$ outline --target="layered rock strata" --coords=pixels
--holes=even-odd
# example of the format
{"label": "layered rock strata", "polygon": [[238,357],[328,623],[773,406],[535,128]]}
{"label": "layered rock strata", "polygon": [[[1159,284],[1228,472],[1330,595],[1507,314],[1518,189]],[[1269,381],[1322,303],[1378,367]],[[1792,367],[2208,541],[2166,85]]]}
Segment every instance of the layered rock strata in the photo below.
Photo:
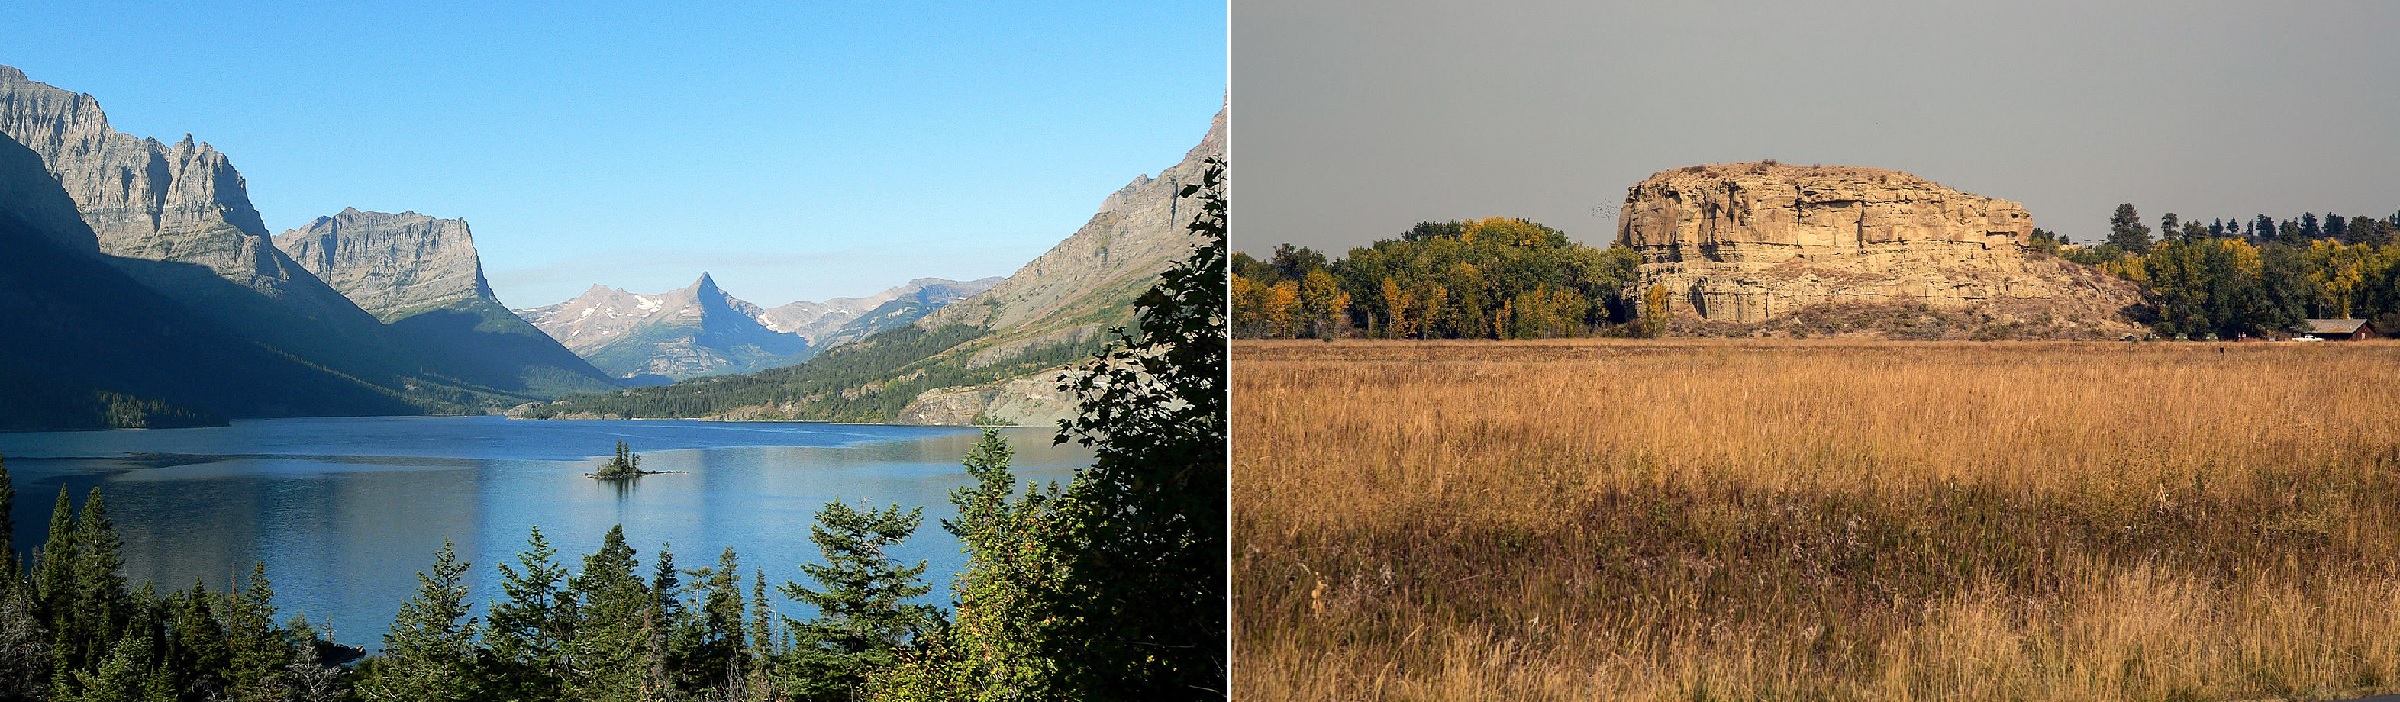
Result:
{"label": "layered rock strata", "polygon": [[412,312],[475,298],[492,299],[467,222],[462,219],[438,219],[411,211],[395,214],[347,209],[331,217],[319,217],[306,226],[279,234],[273,240],[278,249],[363,309],[387,323]]}
{"label": "layered rock strata", "polygon": [[95,98],[31,80],[21,70],[0,65],[0,133],[35,151],[73,200],[104,254],[132,259],[197,264],[238,285],[260,291],[312,317],[341,317],[357,314],[340,296],[305,272],[270,242],[263,222],[247,196],[245,182],[223,153],[189,136],[170,144],[113,130]]}
{"label": "layered rock strata", "polygon": [[1799,166],[1759,162],[1697,166],[1659,172],[1628,189],[1617,242],[1642,254],[1641,287],[1666,289],[1670,314],[1716,322],[1759,323],[1818,305],[1869,304],[1920,304],[1933,309],[2036,306],[2101,329],[2131,328],[2119,313],[2141,301],[2137,287],[2123,281],[2076,273],[2074,265],[2025,250],[2034,223],[2018,203],[1964,193],[1900,171],[1844,166]]}

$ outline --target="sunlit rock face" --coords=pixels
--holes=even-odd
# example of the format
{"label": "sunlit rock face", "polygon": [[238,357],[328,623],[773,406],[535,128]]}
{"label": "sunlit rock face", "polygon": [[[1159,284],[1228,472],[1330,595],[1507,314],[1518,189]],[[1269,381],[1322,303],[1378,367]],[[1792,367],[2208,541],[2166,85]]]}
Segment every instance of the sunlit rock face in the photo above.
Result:
{"label": "sunlit rock face", "polygon": [[346,302],[284,255],[269,241],[263,222],[247,197],[245,181],[221,152],[188,136],[170,144],[113,130],[95,98],[29,79],[21,70],[0,65],[0,133],[34,151],[75,202],[103,253],[128,258],[202,265],[229,281],[260,291],[319,316],[357,315]]}
{"label": "sunlit rock face", "polygon": [[350,209],[275,236],[274,243],[291,258],[370,313],[387,322],[415,311],[471,299],[494,299],[482,272],[469,227],[463,219],[439,219],[413,212],[394,214]]}
{"label": "sunlit rock face", "polygon": [[1628,189],[1617,242],[1642,254],[1642,287],[1663,287],[1669,294],[1669,312],[1716,322],[1756,323],[1818,305],[1917,303],[1940,310],[2015,302],[2061,302],[2055,312],[2105,326],[2122,326],[2118,310],[2140,301],[2133,286],[2024,249],[2034,227],[2031,215],[2016,202],[1964,193],[1900,171],[1846,166],[1797,166],[1766,162],[1695,166],[1659,172]]}

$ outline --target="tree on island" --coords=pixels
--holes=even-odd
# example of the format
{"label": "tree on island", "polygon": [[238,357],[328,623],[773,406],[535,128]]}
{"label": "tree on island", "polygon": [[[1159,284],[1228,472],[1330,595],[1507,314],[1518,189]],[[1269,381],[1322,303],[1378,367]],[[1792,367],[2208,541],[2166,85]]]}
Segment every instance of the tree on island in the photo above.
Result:
{"label": "tree on island", "polygon": [[620,479],[635,478],[645,473],[639,469],[640,457],[631,453],[626,442],[621,440],[616,443],[614,456],[607,462],[592,476],[601,479]]}

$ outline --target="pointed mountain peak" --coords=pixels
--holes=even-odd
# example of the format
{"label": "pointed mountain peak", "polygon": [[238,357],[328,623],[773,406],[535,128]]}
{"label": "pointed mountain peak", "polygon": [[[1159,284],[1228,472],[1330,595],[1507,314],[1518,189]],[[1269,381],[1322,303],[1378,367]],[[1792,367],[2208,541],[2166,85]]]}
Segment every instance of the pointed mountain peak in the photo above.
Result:
{"label": "pointed mountain peak", "polygon": [[695,289],[704,291],[717,289],[717,285],[709,273],[703,272],[699,279],[691,286]]}
{"label": "pointed mountain peak", "polygon": [[347,207],[335,216],[340,217],[355,217],[361,215],[362,211],[354,207]]}

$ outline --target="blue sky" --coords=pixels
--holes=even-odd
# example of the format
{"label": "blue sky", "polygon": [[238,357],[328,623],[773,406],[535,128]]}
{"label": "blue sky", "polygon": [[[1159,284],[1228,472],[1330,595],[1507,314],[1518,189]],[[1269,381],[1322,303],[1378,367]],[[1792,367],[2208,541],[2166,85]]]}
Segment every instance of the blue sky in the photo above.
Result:
{"label": "blue sky", "polygon": [[0,63],[23,68],[33,79],[97,96],[117,130],[171,141],[189,133],[229,154],[275,232],[348,207],[465,218],[472,224],[488,276],[504,302],[520,308],[562,301],[595,282],[649,293],[687,285],[707,270],[731,293],[761,304],[869,293],[919,276],[966,278],[1008,274],[1083,224],[1104,197],[1135,177],[1171,166],[1200,138],[1226,93],[1224,2],[786,3],[626,6],[472,3],[413,5],[214,3],[13,3],[0,27]]}

